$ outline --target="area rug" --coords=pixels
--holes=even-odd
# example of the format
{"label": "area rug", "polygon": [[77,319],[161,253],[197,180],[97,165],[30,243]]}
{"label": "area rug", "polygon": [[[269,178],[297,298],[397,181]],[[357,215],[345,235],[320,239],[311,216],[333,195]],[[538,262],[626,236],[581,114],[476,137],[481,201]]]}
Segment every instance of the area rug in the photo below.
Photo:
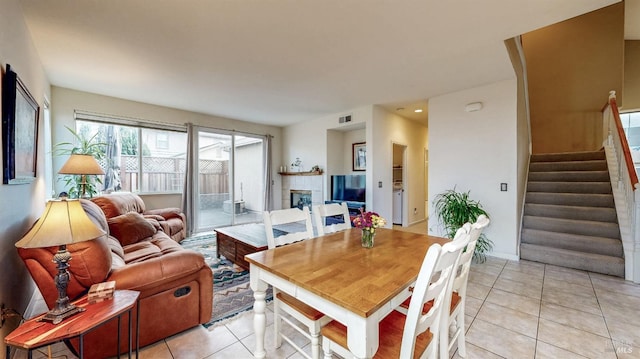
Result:
{"label": "area rug", "polygon": [[[215,233],[207,233],[192,236],[181,241],[181,245],[185,248],[197,251],[204,255],[205,261],[213,271],[213,307],[211,320],[203,326],[208,328],[217,322],[233,317],[240,313],[247,311],[253,308],[254,298],[249,282],[249,271],[238,266],[223,257],[218,258]],[[273,296],[269,287],[266,297],[267,301],[271,301]]]}

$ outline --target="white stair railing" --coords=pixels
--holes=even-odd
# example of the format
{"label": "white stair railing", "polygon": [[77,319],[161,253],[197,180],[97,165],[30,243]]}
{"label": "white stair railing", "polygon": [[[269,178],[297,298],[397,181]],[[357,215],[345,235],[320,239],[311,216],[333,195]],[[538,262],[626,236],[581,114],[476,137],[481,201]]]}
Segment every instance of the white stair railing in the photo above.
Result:
{"label": "white stair railing", "polygon": [[620,119],[616,101],[615,91],[610,91],[609,100],[603,111],[603,129],[604,147],[606,155],[621,235],[625,259],[625,279],[640,283],[640,243],[638,239],[640,222],[640,194],[637,174],[631,157],[630,150]]}

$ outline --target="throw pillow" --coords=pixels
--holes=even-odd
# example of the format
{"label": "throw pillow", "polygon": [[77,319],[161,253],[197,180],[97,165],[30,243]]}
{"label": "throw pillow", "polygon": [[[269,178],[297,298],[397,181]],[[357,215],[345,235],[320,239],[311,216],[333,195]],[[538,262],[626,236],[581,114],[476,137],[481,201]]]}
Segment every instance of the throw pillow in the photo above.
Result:
{"label": "throw pillow", "polygon": [[131,212],[107,219],[111,235],[118,239],[123,246],[138,242],[146,238],[153,236],[157,231],[154,225],[152,224],[140,214],[136,212]]}

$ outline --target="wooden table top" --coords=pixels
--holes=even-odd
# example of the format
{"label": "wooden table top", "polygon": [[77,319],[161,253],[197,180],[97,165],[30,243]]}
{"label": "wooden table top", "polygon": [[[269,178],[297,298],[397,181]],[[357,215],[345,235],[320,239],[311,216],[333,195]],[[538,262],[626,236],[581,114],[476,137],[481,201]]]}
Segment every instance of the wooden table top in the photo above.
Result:
{"label": "wooden table top", "polygon": [[76,306],[85,308],[85,311],[65,319],[60,323],[56,325],[49,322],[39,321],[44,315],[44,313],[25,322],[4,338],[6,344],[27,349],[35,348],[62,340],[75,337],[87,332],[90,329],[115,317],[132,308],[138,299],[139,295],[139,291],[123,290],[115,290],[113,299],[106,300],[93,304],[89,304],[86,295],[74,302]]}
{"label": "wooden table top", "polygon": [[360,243],[361,230],[355,228],[244,256],[247,261],[259,267],[343,307],[363,317],[369,316],[416,280],[423,260],[430,245],[435,243],[444,244],[448,239],[420,234],[381,228],[376,230],[375,245],[370,249],[363,248]]}

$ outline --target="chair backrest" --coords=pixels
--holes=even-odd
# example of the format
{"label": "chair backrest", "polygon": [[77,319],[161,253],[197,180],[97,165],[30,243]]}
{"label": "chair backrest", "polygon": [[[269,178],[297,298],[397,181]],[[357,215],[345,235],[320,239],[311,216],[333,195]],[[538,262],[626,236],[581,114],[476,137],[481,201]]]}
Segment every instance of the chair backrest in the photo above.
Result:
{"label": "chair backrest", "polygon": [[[451,300],[451,293],[453,280],[462,251],[468,243],[470,238],[468,228],[463,227],[458,230],[454,239],[443,246],[437,244],[431,245],[422,264],[411,299],[406,318],[402,341],[400,358],[414,358],[415,344],[417,336],[430,329],[433,335],[432,343],[439,343],[439,334],[448,335],[447,325],[441,325],[443,313],[448,313]],[[431,301],[433,303],[429,311],[423,314],[424,304]]]}
{"label": "chair backrest", "polygon": [[489,218],[484,215],[480,215],[474,224],[466,223],[463,227],[467,228],[470,234],[469,242],[465,250],[462,254],[459,262],[457,274],[453,284],[452,290],[458,292],[459,295],[463,296],[464,292],[466,292],[466,285],[468,278],[471,263],[477,242],[484,228],[487,227],[490,222]]}
{"label": "chair backrest", "polygon": [[[341,204],[333,203],[313,206],[313,213],[318,235],[323,235],[327,233],[331,233],[351,228],[351,223],[347,203],[343,202]],[[327,225],[326,223],[327,217],[333,217],[342,216],[342,223],[334,223]]]}
{"label": "chair backrest", "polygon": [[[281,210],[267,211],[263,212],[263,220],[266,233],[268,248],[272,249],[279,246],[306,239],[312,238],[314,236],[310,213],[308,207],[303,207],[303,210],[296,208],[285,209]],[[277,237],[274,233],[274,229],[282,234]]]}

